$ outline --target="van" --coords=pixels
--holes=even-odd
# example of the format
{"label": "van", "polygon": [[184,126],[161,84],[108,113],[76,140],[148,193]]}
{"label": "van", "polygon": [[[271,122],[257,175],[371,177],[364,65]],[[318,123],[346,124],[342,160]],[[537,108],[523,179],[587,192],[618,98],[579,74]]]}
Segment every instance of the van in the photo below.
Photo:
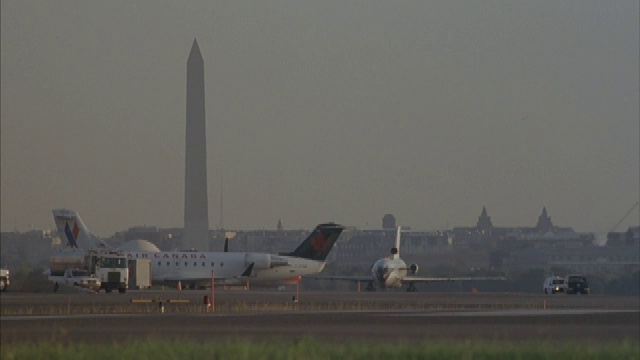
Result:
{"label": "van", "polygon": [[545,294],[554,294],[558,292],[564,292],[565,288],[564,289],[564,284],[565,280],[562,278],[558,276],[550,276],[545,279],[543,285],[543,290]]}
{"label": "van", "polygon": [[589,294],[589,285],[586,277],[581,275],[570,275],[565,278],[564,286],[565,286],[565,294]]}

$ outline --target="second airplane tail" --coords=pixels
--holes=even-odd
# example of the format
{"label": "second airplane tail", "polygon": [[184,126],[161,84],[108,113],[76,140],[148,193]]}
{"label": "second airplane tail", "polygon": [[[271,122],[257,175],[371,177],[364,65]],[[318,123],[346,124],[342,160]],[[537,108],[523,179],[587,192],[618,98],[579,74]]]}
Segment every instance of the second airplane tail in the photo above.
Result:
{"label": "second airplane tail", "polygon": [[284,255],[321,261],[324,261],[335,244],[344,227],[334,223],[325,223],[317,226],[311,233],[293,252],[285,254]]}
{"label": "second airplane tail", "polygon": [[106,244],[95,236],[89,231],[76,211],[64,209],[55,209],[53,212],[54,219],[59,235],[67,241],[67,246],[74,248],[95,248],[106,247]]}

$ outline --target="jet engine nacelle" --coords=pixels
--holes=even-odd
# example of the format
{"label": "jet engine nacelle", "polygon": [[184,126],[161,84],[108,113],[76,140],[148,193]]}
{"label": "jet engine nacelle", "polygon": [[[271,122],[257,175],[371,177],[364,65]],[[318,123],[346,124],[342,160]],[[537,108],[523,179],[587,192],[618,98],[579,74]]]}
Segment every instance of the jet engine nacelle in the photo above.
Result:
{"label": "jet engine nacelle", "polygon": [[416,275],[418,272],[419,268],[417,264],[410,264],[409,267],[409,273],[412,275]]}
{"label": "jet engine nacelle", "polygon": [[254,263],[254,270],[263,270],[271,268],[271,255],[269,254],[247,253],[245,257],[245,262],[247,266],[252,263]]}

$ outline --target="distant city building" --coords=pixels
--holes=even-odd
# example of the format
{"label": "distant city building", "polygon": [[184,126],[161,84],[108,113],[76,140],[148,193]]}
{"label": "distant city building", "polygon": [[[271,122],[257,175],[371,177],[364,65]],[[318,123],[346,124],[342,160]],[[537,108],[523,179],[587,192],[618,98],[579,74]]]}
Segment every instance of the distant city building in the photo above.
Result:
{"label": "distant city building", "polygon": [[392,229],[396,228],[396,220],[394,215],[391,214],[387,214],[383,216],[382,223],[382,228],[385,229]]}
{"label": "distant city building", "polygon": [[[393,246],[395,248],[396,230],[391,228],[376,230],[366,230],[348,229],[343,232],[339,239],[335,251],[335,262],[344,263],[356,266],[369,267],[373,260],[389,255]],[[453,251],[450,233],[444,232],[416,231],[404,230],[401,237],[400,252],[403,259],[408,259],[417,261]]]}
{"label": "distant city building", "polygon": [[[240,252],[265,252],[275,254],[285,252],[291,252],[310,234],[311,230],[255,230],[251,231],[236,231],[234,237],[229,240],[229,251]],[[331,255],[335,252],[335,248],[330,254],[328,259],[331,260]],[[221,236],[216,237],[221,238]]]}
{"label": "distant city building", "polygon": [[479,248],[498,248],[503,251],[510,251],[530,247],[558,246],[563,247],[580,247],[593,245],[595,238],[592,234],[581,234],[568,227],[559,227],[553,225],[545,207],[543,209],[535,227],[518,226],[514,227],[496,227],[492,225],[491,218],[484,206],[475,227],[453,227],[454,246],[458,248],[466,247]]}
{"label": "distant city building", "polygon": [[609,232],[607,235],[607,246],[640,246],[640,226],[634,226],[636,227],[631,227],[625,232]]}
{"label": "distant city building", "polygon": [[136,226],[129,229],[125,234],[124,239],[125,241],[138,240],[142,239],[150,241],[156,244],[160,239],[160,234],[156,226]]}
{"label": "distant city building", "polygon": [[[539,217],[536,226],[498,227],[494,226],[486,208],[483,206],[475,227],[456,227],[451,231],[415,231],[405,226],[399,252],[406,262],[418,264],[422,275],[429,274],[429,270],[442,266],[439,271],[479,269],[501,269],[509,272],[537,268],[548,270],[557,269],[564,272],[576,272],[589,275],[600,274],[623,275],[640,270],[640,226],[630,227],[626,232],[609,232],[606,246],[595,246],[593,233],[578,233],[569,227],[554,227],[545,207]],[[361,230],[348,227],[341,235],[334,250],[329,254],[328,262],[346,271],[365,274],[369,271],[374,260],[389,255],[391,248],[395,246],[395,216],[388,214],[383,217],[383,228]],[[56,231],[31,231],[26,233],[12,232],[2,233],[0,239],[0,263],[12,269],[46,265],[53,246],[65,246]],[[230,237],[229,250],[239,252],[266,252],[275,254],[292,251],[309,234],[310,230],[285,230],[280,219],[275,230],[231,231],[235,235]],[[136,226],[103,240],[113,247],[144,246],[165,251],[189,249],[181,245],[183,228],[169,228],[161,229],[154,226]],[[221,230],[208,231],[207,237],[210,241],[212,251],[222,251],[225,236],[231,232]]]}
{"label": "distant city building", "polygon": [[538,219],[538,221],[536,225],[536,230],[541,233],[545,233],[548,232],[553,231],[553,224],[552,224],[550,216],[548,216],[546,208],[544,206],[541,214]]}
{"label": "distant city building", "polygon": [[503,268],[508,271],[538,268],[548,270],[552,268],[560,268],[570,272],[579,273],[587,275],[600,274],[609,274],[622,275],[640,270],[640,246],[590,246],[589,247],[571,248],[548,247],[528,248],[516,251],[505,258]]}
{"label": "distant city building", "polygon": [[0,233],[0,266],[17,270],[23,268],[42,265],[46,265],[54,246],[61,246],[63,243],[57,235],[57,231],[43,230],[33,230],[26,232],[4,232]]}
{"label": "distant city building", "polygon": [[487,213],[486,207],[483,206],[483,208],[481,214],[478,218],[477,224],[476,226],[476,230],[484,234],[488,234],[490,235],[492,233],[493,225],[491,221],[491,218]]}

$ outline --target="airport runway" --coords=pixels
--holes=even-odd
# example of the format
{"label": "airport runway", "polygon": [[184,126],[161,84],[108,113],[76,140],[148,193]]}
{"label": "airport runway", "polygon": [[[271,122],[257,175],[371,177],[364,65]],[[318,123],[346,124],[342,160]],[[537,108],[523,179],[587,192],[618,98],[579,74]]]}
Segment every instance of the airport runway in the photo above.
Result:
{"label": "airport runway", "polygon": [[[295,292],[241,291],[221,291],[215,290],[216,313],[207,312],[202,302],[205,295],[210,297],[210,291],[133,291],[126,294],[39,294],[3,293],[0,299],[2,314],[0,318],[2,346],[25,342],[57,341],[62,342],[114,343],[133,340],[162,339],[198,341],[212,341],[232,339],[267,340],[274,339],[297,339],[308,336],[319,340],[336,342],[395,343],[419,343],[425,341],[464,341],[483,340],[505,342],[576,342],[581,343],[630,341],[637,344],[640,337],[640,305],[638,297],[623,297],[516,294],[439,294],[394,292],[364,293],[322,292],[301,294],[298,304],[293,303]],[[160,314],[158,302],[131,304],[131,300],[164,300],[165,312]],[[166,303],[168,299],[179,299],[190,303]]]}

